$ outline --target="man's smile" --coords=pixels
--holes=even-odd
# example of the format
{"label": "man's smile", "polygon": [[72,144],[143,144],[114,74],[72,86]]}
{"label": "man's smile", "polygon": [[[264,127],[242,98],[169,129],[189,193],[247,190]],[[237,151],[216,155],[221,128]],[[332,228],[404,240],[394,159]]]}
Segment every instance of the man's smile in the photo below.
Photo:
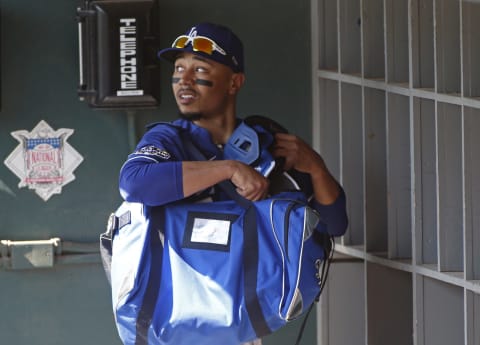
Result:
{"label": "man's smile", "polygon": [[191,89],[182,89],[177,92],[177,97],[181,104],[189,104],[194,101],[197,97],[197,93],[195,90]]}

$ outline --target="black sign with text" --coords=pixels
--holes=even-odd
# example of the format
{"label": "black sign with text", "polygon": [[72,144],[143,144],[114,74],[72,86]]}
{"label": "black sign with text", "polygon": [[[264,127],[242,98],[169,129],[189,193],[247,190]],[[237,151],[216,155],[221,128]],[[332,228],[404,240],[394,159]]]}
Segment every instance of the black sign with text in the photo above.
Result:
{"label": "black sign with text", "polygon": [[160,92],[160,72],[159,63],[156,55],[158,48],[158,8],[155,0],[126,0],[90,1],[86,0],[83,7],[77,8],[77,14],[79,29],[79,64],[80,80],[78,92],[80,99],[88,102],[90,106],[97,108],[119,109],[130,108],[150,108],[158,105]]}

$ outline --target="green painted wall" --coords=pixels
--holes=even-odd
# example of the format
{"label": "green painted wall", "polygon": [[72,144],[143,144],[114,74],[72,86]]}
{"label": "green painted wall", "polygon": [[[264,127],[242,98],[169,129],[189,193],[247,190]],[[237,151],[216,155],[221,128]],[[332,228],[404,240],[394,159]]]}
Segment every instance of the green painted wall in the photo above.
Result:
{"label": "green painted wall", "polygon": [[[117,189],[118,171],[136,138],[129,141],[130,134],[142,135],[146,123],[175,119],[177,110],[170,90],[171,65],[162,62],[162,102],[159,109],[128,112],[94,110],[78,100],[76,91],[78,82],[78,37],[75,10],[80,2],[60,0],[36,1],[1,0],[0,52],[1,56],[0,143],[0,239],[23,240],[39,240],[57,236],[72,241],[95,242],[104,229],[106,216],[120,201]],[[268,115],[280,122],[292,132],[310,140],[311,106],[309,1],[265,0],[232,1],[206,0],[202,1],[168,0],[159,3],[161,46],[169,46],[174,38],[196,22],[211,21],[231,26],[245,43],[247,80],[239,99],[239,116],[254,114]],[[0,309],[5,317],[0,325],[3,343],[22,345],[65,345],[88,344],[118,344],[110,309],[108,288],[99,263],[17,272],[0,270]],[[53,129],[72,128],[76,132],[67,140],[85,159],[74,173],[76,179],[64,187],[61,194],[52,196],[46,203],[27,188],[18,188],[18,179],[2,162],[19,143],[9,133],[21,129],[32,130],[40,120],[45,120]],[[293,344],[298,331],[298,322],[265,339],[265,345]],[[314,315],[312,315],[302,344],[315,344]]]}

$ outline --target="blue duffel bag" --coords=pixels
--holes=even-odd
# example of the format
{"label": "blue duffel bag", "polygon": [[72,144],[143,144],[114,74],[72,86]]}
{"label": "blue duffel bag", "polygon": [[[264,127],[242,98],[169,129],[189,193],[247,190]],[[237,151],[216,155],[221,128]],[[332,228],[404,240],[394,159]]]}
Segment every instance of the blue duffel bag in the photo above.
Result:
{"label": "blue duffel bag", "polygon": [[159,207],[147,207],[141,204],[124,202],[111,218],[110,233],[103,234],[104,252],[108,247],[109,236],[112,237],[110,278],[115,319],[120,337],[124,344],[195,345],[212,345],[212,338],[216,344],[235,345],[269,334],[305,313],[318,297],[322,283],[322,269],[327,258],[324,244],[318,240],[318,214],[308,206],[303,192],[287,192],[278,194],[273,198],[252,202],[245,200],[198,203],[180,203]]}

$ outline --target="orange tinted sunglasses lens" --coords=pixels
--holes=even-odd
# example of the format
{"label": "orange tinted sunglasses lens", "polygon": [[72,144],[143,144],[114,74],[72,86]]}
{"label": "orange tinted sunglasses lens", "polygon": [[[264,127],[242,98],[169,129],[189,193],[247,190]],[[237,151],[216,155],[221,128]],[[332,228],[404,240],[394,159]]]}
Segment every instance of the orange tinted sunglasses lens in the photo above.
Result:
{"label": "orange tinted sunglasses lens", "polygon": [[212,54],[214,49],[214,45],[213,42],[207,39],[199,37],[197,37],[192,40],[193,48],[196,51],[198,51],[206,53],[210,55]]}
{"label": "orange tinted sunglasses lens", "polygon": [[176,39],[172,46],[176,48],[184,48],[186,45],[188,41],[189,37],[187,36],[181,36]]}

